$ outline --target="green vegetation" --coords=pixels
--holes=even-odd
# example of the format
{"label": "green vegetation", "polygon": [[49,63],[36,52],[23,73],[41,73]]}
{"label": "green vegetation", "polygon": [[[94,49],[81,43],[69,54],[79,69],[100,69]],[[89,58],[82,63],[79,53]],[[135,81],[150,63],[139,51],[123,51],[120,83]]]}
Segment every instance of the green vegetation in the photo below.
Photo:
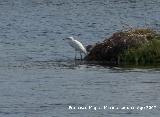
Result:
{"label": "green vegetation", "polygon": [[129,48],[126,50],[119,56],[120,58],[121,63],[130,64],[142,65],[151,64],[160,64],[160,36],[158,34],[154,34],[154,37],[153,34],[151,40],[147,42],[136,47],[133,47]]}

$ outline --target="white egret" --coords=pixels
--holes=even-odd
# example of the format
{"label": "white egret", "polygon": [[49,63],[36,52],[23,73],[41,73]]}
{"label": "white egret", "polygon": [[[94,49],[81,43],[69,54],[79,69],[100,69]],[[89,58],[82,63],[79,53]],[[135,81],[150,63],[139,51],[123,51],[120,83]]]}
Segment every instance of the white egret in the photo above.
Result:
{"label": "white egret", "polygon": [[86,56],[87,52],[86,49],[81,42],[80,42],[72,37],[69,37],[63,40],[67,40],[70,46],[74,48],[75,50],[75,58],[76,60],[76,56],[77,52],[80,52],[81,59],[82,61],[82,54],[83,52]]}

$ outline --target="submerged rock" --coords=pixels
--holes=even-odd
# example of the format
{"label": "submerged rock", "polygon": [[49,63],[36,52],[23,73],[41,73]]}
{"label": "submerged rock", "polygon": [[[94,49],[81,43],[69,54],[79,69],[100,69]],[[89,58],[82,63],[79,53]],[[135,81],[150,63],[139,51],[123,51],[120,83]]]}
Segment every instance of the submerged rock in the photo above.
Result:
{"label": "submerged rock", "polygon": [[89,49],[88,50],[90,49],[89,53],[85,58],[85,60],[90,61],[106,61],[106,62],[118,64],[120,61],[120,54],[121,54],[126,50],[130,48],[137,47],[139,46],[147,43],[154,39],[156,35],[156,32],[150,29],[133,29],[131,30],[114,33],[110,38],[106,38],[103,42],[99,43],[96,44],[92,46],[88,46]]}

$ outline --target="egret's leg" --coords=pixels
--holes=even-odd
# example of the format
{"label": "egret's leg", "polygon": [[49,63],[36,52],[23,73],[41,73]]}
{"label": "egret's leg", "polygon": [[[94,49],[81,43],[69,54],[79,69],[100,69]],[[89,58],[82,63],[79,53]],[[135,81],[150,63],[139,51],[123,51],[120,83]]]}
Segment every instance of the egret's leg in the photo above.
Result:
{"label": "egret's leg", "polygon": [[75,49],[75,61],[76,59],[77,51]]}
{"label": "egret's leg", "polygon": [[82,59],[82,55],[80,51],[81,61]]}

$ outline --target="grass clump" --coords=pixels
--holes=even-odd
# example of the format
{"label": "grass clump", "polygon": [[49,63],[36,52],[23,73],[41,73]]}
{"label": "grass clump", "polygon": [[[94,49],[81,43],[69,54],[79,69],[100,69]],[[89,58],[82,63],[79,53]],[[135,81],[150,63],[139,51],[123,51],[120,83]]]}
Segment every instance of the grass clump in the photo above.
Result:
{"label": "grass clump", "polygon": [[160,33],[158,33],[155,31],[149,28],[141,28],[137,29],[131,29],[126,31],[122,31],[114,33],[113,34],[111,37],[105,39],[103,42],[95,44],[92,48],[88,55],[85,58],[85,60],[90,61],[105,61],[108,63],[118,64],[122,64],[131,65],[129,64],[137,65],[156,64],[160,64]]}
{"label": "grass clump", "polygon": [[153,39],[149,42],[141,45],[137,47],[131,48],[130,47],[127,51],[126,49],[121,55],[120,53],[121,62],[128,64],[134,64],[139,65],[143,64],[141,65],[148,64],[160,64],[160,37],[155,37],[157,38]]}

